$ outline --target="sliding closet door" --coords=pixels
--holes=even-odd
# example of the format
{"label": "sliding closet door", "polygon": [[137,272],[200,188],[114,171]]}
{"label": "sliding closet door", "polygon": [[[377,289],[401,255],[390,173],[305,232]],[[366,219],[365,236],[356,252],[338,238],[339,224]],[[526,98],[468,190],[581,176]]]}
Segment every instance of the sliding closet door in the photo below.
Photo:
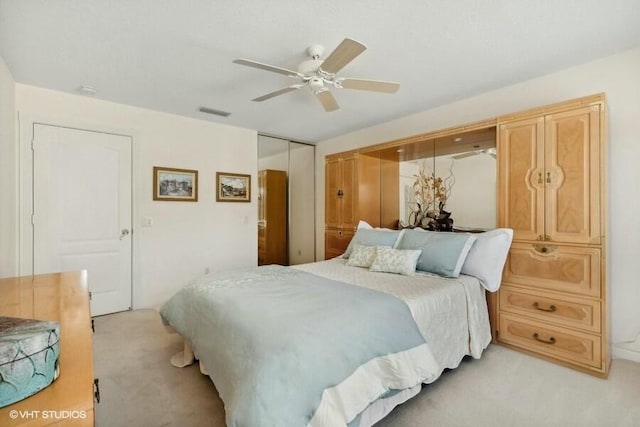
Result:
{"label": "sliding closet door", "polygon": [[291,265],[306,263],[315,261],[315,147],[310,145],[291,142],[289,153],[289,260]]}
{"label": "sliding closet door", "polygon": [[258,169],[284,171],[287,175],[287,231],[288,261],[290,265],[306,263],[315,261],[315,146],[291,141],[284,139],[258,135]]}

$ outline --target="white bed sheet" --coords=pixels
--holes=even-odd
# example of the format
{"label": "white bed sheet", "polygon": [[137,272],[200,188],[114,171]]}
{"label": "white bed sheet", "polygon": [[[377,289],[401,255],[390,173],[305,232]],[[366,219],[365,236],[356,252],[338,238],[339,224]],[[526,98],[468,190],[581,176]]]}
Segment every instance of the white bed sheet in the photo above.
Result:
{"label": "white bed sheet", "polygon": [[347,266],[345,259],[335,258],[330,260],[308,264],[297,265],[293,267],[316,275],[384,292],[402,300],[408,305],[417,324],[441,369],[457,367],[464,356],[469,355],[478,359],[491,340],[491,334],[484,288],[476,277],[462,275],[455,279],[417,272],[416,276],[406,276],[387,273],[371,272],[365,268]]}

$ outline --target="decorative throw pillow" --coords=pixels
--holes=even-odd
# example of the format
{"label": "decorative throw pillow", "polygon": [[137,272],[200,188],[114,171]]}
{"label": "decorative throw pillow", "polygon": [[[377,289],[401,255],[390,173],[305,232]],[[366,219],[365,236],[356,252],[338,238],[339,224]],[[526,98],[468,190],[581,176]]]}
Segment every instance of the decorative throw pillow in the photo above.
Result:
{"label": "decorative throw pillow", "polygon": [[471,275],[480,279],[484,287],[491,292],[497,291],[501,283],[502,273],[513,236],[513,229],[500,228],[481,233],[473,234],[477,239],[470,251],[461,269],[461,274]]}
{"label": "decorative throw pillow", "polygon": [[394,247],[401,233],[400,231],[394,231],[375,229],[367,229],[363,228],[357,230],[343,255],[343,258],[349,258],[355,244],[359,244],[367,246],[383,246]]}
{"label": "decorative throw pillow", "polygon": [[394,249],[389,247],[379,246],[376,249],[377,254],[370,268],[371,271],[394,273],[411,276],[415,275],[416,265],[418,258],[421,254],[421,250],[410,250]]}
{"label": "decorative throw pillow", "polygon": [[361,220],[360,220],[358,224],[357,229],[374,229],[368,222]]}
{"label": "decorative throw pillow", "polygon": [[348,259],[347,264],[350,266],[360,267],[364,267],[369,268],[372,264],[377,254],[376,250],[376,246],[367,246],[358,244],[354,244],[353,250],[351,254]]}
{"label": "decorative throw pillow", "polygon": [[401,249],[419,249],[422,251],[417,263],[417,270],[425,271],[448,277],[458,277],[471,248],[476,239],[473,235],[459,233],[441,232],[410,230],[406,230],[398,246]]}

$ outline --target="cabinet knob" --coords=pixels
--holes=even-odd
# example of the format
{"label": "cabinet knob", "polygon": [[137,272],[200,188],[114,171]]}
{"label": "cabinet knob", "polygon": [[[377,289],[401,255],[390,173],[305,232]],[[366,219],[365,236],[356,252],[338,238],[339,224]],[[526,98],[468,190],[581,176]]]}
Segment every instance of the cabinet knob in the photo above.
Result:
{"label": "cabinet knob", "polygon": [[543,254],[549,254],[553,252],[557,249],[557,246],[552,245],[534,244],[533,247],[536,252]]}
{"label": "cabinet knob", "polygon": [[540,171],[538,174],[538,184],[543,184],[543,181],[542,174]]}
{"label": "cabinet knob", "polygon": [[551,179],[550,172],[547,172],[546,177],[546,181],[547,183],[551,183]]}
{"label": "cabinet knob", "polygon": [[343,190],[341,189],[340,188],[337,192],[337,196],[340,197],[342,197],[344,194]]}

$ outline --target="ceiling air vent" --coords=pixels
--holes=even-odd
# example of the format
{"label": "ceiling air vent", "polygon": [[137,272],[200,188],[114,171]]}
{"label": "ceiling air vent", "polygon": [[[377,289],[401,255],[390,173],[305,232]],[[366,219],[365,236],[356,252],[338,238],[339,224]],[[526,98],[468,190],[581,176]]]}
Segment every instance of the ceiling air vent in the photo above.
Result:
{"label": "ceiling air vent", "polygon": [[206,107],[201,107],[200,106],[199,111],[204,113],[225,117],[227,117],[232,113],[228,112],[214,109]]}

